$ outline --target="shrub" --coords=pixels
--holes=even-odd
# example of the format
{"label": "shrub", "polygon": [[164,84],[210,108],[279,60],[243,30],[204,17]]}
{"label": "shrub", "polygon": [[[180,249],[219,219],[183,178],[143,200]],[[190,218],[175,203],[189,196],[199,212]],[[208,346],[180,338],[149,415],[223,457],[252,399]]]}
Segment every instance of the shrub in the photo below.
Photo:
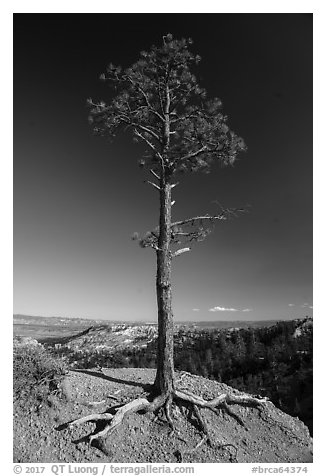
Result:
{"label": "shrub", "polygon": [[22,403],[27,401],[31,404],[37,406],[44,401],[46,401],[51,394],[59,393],[60,387],[60,383],[67,371],[67,366],[61,359],[55,358],[46,352],[46,350],[40,345],[33,346],[27,345],[19,345],[14,347],[13,368],[13,388],[14,400],[20,400]]}

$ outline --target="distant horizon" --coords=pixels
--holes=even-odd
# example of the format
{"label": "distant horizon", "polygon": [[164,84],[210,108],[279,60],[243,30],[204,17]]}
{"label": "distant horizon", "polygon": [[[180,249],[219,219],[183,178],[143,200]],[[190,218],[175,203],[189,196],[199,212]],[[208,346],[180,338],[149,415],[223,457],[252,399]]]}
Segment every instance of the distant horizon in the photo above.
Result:
{"label": "distant horizon", "polygon": [[[13,313],[13,317],[17,316],[37,318],[72,319],[89,320],[93,320],[119,322],[127,322],[125,323],[139,322],[153,324],[157,323],[157,320],[143,319],[129,319],[127,320],[110,318],[104,319],[106,318],[88,317],[75,316],[53,315],[27,314],[25,313]],[[313,320],[313,315],[306,315],[302,317],[277,318],[245,319],[207,319],[201,320],[185,319],[181,320],[175,319],[173,323],[188,322],[197,322],[201,323],[210,322],[250,322],[271,321],[278,321],[282,320],[286,321],[298,319],[312,318]]]}

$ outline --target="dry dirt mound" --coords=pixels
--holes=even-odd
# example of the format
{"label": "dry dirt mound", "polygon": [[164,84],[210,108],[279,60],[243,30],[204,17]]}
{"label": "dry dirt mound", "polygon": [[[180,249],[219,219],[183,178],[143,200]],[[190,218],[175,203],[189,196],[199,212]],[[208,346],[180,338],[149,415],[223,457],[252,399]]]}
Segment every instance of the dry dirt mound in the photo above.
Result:
{"label": "dry dirt mound", "polygon": [[[151,369],[103,369],[102,373],[96,370],[70,371],[63,384],[63,398],[52,397],[48,405],[43,405],[36,413],[33,409],[23,408],[18,404],[14,404],[14,462],[87,462],[113,462],[120,463],[129,462],[175,463],[180,462],[203,463],[207,462],[276,463],[312,462],[312,441],[307,428],[301,421],[282,412],[271,403],[267,403],[267,411],[261,411],[256,408],[246,408],[235,405],[231,408],[246,424],[242,427],[236,419],[224,412],[216,414],[207,409],[201,410],[216,447],[212,448],[205,443],[196,450],[192,451],[201,440],[202,436],[194,420],[193,424],[182,415],[178,407],[173,407],[173,417],[179,434],[169,437],[170,428],[164,419],[156,419],[153,414],[131,414],[126,417],[122,425],[107,438],[108,455],[88,444],[87,438],[101,423],[89,422],[69,429],[64,427],[64,423],[91,413],[104,412],[109,407],[126,403],[139,396],[148,394],[151,385],[154,380],[155,371]],[[211,399],[220,393],[231,392],[235,394],[241,393],[223,384],[200,377],[181,372],[177,374],[180,388],[188,389],[206,399]]]}

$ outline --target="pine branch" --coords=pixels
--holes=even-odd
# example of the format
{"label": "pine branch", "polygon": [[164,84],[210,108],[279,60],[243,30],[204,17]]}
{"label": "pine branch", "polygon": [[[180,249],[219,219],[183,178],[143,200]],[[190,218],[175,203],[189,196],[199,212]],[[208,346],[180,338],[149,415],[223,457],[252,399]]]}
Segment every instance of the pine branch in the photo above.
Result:
{"label": "pine branch", "polygon": [[147,106],[149,110],[159,118],[162,123],[166,122],[165,121],[163,117],[158,113],[158,111],[153,108],[150,104],[148,97],[144,91],[139,85],[140,84],[135,83],[129,75],[125,75],[125,78],[130,81],[131,84],[141,93],[145,100]]}
{"label": "pine branch", "polygon": [[180,158],[179,161],[186,161],[192,158],[196,157],[201,154],[210,150],[208,148],[205,144],[205,146],[202,146],[201,148],[194,152],[188,154]]}
{"label": "pine branch", "polygon": [[220,220],[225,220],[228,218],[227,217],[223,211],[221,214],[217,215],[205,215],[192,217],[188,219],[182,220],[172,223],[171,222],[171,227],[176,226],[180,226],[185,225],[190,223],[194,224],[196,221],[209,220],[207,221]]}

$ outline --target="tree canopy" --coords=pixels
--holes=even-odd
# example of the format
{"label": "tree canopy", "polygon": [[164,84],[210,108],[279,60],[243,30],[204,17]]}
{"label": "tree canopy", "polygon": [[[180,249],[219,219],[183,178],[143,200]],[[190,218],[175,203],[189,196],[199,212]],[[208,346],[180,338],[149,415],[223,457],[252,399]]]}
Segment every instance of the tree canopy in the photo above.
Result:
{"label": "tree canopy", "polygon": [[146,166],[160,176],[163,171],[165,178],[171,177],[180,172],[203,170],[208,173],[213,162],[217,161],[222,165],[232,165],[236,159],[239,152],[246,149],[244,141],[231,130],[227,123],[227,116],[222,113],[222,101],[217,98],[209,99],[206,90],[198,84],[197,78],[192,71],[200,61],[200,56],[193,54],[189,49],[192,39],[175,40],[171,34],[166,34],[160,47],[152,46],[149,52],[141,51],[139,60],[126,69],[110,64],[100,78],[114,88],[114,96],[110,103],[88,100],[90,107],[90,120],[95,133],[113,137],[122,130],[129,130],[134,141],[145,144],[146,151],[139,161],[140,166]]}

